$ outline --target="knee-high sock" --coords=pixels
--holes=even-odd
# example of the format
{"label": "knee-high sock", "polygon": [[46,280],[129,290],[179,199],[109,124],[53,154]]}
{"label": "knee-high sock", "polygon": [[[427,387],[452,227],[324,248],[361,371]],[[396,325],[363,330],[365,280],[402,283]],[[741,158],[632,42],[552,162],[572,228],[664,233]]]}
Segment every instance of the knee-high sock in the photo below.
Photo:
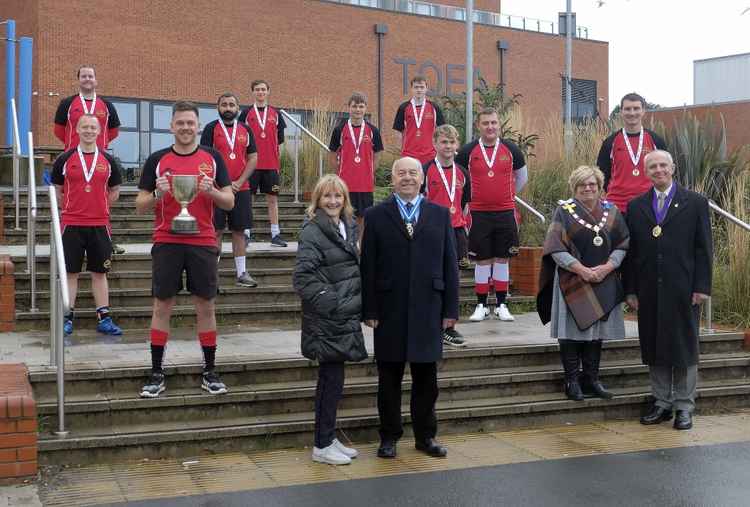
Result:
{"label": "knee-high sock", "polygon": [[165,347],[168,340],[168,332],[155,329],[150,330],[151,347],[152,369],[154,371],[161,371]]}
{"label": "knee-high sock", "polygon": [[509,283],[509,263],[499,263],[495,262],[493,266],[493,282],[497,299],[499,304],[504,304],[506,299]]}
{"label": "knee-high sock", "polygon": [[485,305],[487,304],[487,295],[489,291],[489,282],[491,271],[491,265],[481,265],[477,264],[475,267],[475,291],[479,303]]}
{"label": "knee-high sock", "polygon": [[204,359],[204,368],[206,371],[214,369],[215,365],[216,341],[216,330],[199,332],[199,340],[203,351]]}

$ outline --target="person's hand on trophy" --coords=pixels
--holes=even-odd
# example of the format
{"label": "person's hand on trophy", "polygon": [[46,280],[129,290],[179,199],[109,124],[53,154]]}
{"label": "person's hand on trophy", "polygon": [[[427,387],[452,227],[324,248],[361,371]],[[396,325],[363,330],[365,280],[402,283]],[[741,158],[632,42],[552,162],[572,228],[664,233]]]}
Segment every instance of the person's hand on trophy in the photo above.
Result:
{"label": "person's hand on trophy", "polygon": [[211,192],[214,188],[214,179],[204,175],[200,179],[198,188],[199,192]]}
{"label": "person's hand on trophy", "polygon": [[156,189],[158,193],[162,195],[166,193],[171,191],[171,185],[166,175],[164,175],[157,178],[155,184],[156,182]]}

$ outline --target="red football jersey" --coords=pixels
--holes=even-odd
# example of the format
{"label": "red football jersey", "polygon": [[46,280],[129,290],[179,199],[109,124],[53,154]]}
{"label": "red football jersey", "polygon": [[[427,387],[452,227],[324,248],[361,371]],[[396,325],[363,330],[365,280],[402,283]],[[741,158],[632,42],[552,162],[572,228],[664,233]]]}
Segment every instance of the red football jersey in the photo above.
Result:
{"label": "red football jersey", "polygon": [[83,158],[91,178],[87,178],[77,149],[71,149],[60,155],[54,162],[52,173],[52,183],[63,186],[63,196],[61,220],[62,226],[72,225],[81,226],[110,226],[110,212],[107,198],[110,188],[121,184],[121,173],[116,161],[108,154],[102,151],[98,151],[98,156],[94,153],[83,153]]}
{"label": "red football jersey", "polygon": [[[219,124],[219,120],[215,120],[206,125],[202,133],[200,145],[213,148],[221,154],[228,171],[230,179],[234,181],[240,177],[246,168],[248,155],[256,152],[256,146],[252,132],[244,123],[237,121],[235,134],[233,126],[225,126],[226,134]],[[248,180],[240,187],[240,191],[251,189]],[[230,145],[230,140],[234,134],[234,150]]]}
{"label": "red football jersey", "polygon": [[648,131],[644,130],[644,135],[642,151],[637,165],[634,165],[625,143],[629,142],[634,157],[638,153],[639,136],[624,136],[621,131],[614,138],[610,154],[611,164],[611,174],[607,191],[607,200],[616,205],[619,210],[626,211],[628,203],[634,198],[644,193],[652,187],[652,182],[645,174],[644,161],[646,154],[656,149],[656,144]]}
{"label": "red football jersey", "polygon": [[[258,156],[256,170],[280,170],[280,146],[284,141],[284,129],[286,125],[283,118],[277,110],[269,105],[263,108],[258,108],[258,114],[256,114],[254,107],[250,107],[240,115],[240,121],[243,121],[252,131],[256,144]],[[265,124],[262,128],[260,122],[265,118]],[[267,116],[264,115],[267,108]]]}
{"label": "red football jersey", "polygon": [[[424,104],[412,107],[412,101],[404,102],[399,108],[396,115],[393,128],[402,133],[402,144],[401,155],[416,158],[423,164],[427,163],[434,158],[436,154],[433,144],[433,134],[436,127],[445,123],[442,112],[438,106],[429,100],[425,100]],[[421,116],[420,126],[417,127],[417,116]],[[415,108],[417,115],[414,114]]]}
{"label": "red football jersey", "polygon": [[[383,150],[383,144],[378,128],[366,121],[360,125],[351,127],[354,133],[354,141],[348,127],[348,120],[339,124],[333,131],[329,148],[333,152],[338,152],[339,158],[338,174],[347,185],[350,192],[374,192],[375,169],[374,164],[374,154]],[[362,127],[364,130],[358,156],[353,143],[358,142]]]}
{"label": "red football jersey", "polygon": [[[61,101],[56,112],[55,121],[56,135],[62,138],[66,150],[76,147],[80,143],[76,128],[79,119],[85,113],[83,104],[80,95],[74,95]],[[105,150],[111,140],[117,136],[120,122],[113,104],[102,97],[96,96],[95,100],[85,99],[86,109],[90,111],[93,103],[93,113],[98,119],[100,126],[100,132],[97,138],[97,144],[100,150]]]}
{"label": "red football jersey", "polygon": [[[171,147],[153,153],[146,161],[138,188],[151,192],[155,190],[157,178],[164,175],[168,178],[177,175],[193,175],[197,177],[207,176],[214,179],[216,188],[222,188],[231,185],[227,170],[222,158],[217,151],[199,145],[193,153],[186,155],[176,153]],[[189,213],[197,219],[199,234],[174,234],[170,232],[172,220],[181,212],[181,206],[170,191],[155,203],[155,217],[153,237],[153,243],[172,243],[211,246],[216,246],[215,230],[213,223],[214,201],[203,192],[199,192],[187,208]]]}
{"label": "red football jersey", "polygon": [[[494,161],[490,167],[483,154],[478,140],[470,143],[461,148],[456,158],[457,162],[467,168],[470,176],[472,193],[472,199],[470,205],[471,211],[502,211],[515,209],[515,184],[514,171],[526,166],[523,154],[515,144],[509,141],[498,139],[499,146]],[[491,160],[495,146],[485,148],[486,156]]]}
{"label": "red football jersey", "polygon": [[453,175],[453,166],[443,167],[446,182],[444,182],[437,167],[437,163],[434,159],[423,165],[424,176],[423,191],[428,200],[451,210],[451,224],[453,228],[467,226],[466,216],[462,213],[466,203],[471,202],[471,188],[470,181],[467,170],[455,163],[456,173],[456,183],[455,192],[452,201],[448,189],[452,187]]}

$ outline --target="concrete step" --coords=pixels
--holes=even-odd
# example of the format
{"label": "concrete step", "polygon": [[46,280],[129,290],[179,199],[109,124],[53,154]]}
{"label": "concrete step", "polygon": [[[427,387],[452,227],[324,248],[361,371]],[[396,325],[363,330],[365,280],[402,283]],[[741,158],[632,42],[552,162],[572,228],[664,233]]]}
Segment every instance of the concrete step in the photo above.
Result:
{"label": "concrete step", "polygon": [[[108,274],[108,282],[110,290],[119,289],[150,288],[152,278],[152,270],[129,270],[113,271]],[[248,261],[248,270],[258,283],[263,286],[289,284],[292,278],[293,267],[275,268],[256,268]],[[29,298],[28,293],[30,289],[30,274],[16,272],[15,277],[17,296],[17,302],[22,301],[27,304]],[[220,286],[225,287],[233,287],[237,276],[234,267],[229,267],[229,263],[223,263],[219,270]],[[49,272],[37,272],[37,291],[45,291],[49,290]],[[79,291],[91,290],[91,277],[89,272],[79,274]]]}
{"label": "concrete step", "polygon": [[[153,227],[134,227],[132,228],[113,228],[111,232],[113,241],[119,244],[142,243],[152,241]],[[5,243],[11,245],[17,245],[26,244],[27,240],[27,235],[26,231],[6,230],[5,235],[6,239]],[[282,228],[282,236],[288,241],[295,241],[301,229],[300,227],[289,227],[287,228]],[[37,244],[49,244],[49,227],[39,227],[36,234],[37,240]],[[263,241],[270,241],[270,227],[255,227],[254,232],[256,239]],[[232,236],[229,231],[224,231],[225,241]]]}
{"label": "concrete step", "polygon": [[[277,284],[263,284],[253,288],[236,286],[236,272],[225,270],[216,302],[220,304],[232,304],[243,305],[249,302],[264,304],[282,304],[297,303],[299,299],[292,286],[292,277],[291,273]],[[151,278],[141,278],[139,286],[126,288],[116,287],[110,284],[109,297],[110,306],[120,313],[127,313],[129,308],[152,305]],[[80,287],[76,299],[76,309],[96,308],[92,289]],[[16,290],[16,306],[18,311],[25,311],[29,309],[31,300],[30,290]],[[50,306],[50,291],[37,288],[37,294],[36,305],[39,310],[48,310]],[[461,280],[460,295],[464,300],[470,300],[474,295],[474,283],[469,280]],[[177,305],[186,305],[191,304],[191,296],[186,292],[178,294]],[[50,284],[48,277],[46,286]]]}
{"label": "concrete step", "polygon": [[[123,229],[139,229],[153,227],[154,215],[131,215],[124,214],[120,215],[112,215],[110,219],[111,228],[116,230]],[[291,227],[299,228],[304,220],[304,214],[280,213],[279,218],[279,223],[282,230]],[[261,213],[253,213],[253,220],[254,227],[266,228],[270,226],[269,215]],[[37,231],[41,232],[49,229],[50,221],[50,215],[46,214],[42,214],[37,217]],[[13,228],[15,224],[13,217],[6,214],[5,219],[5,230],[17,232]],[[23,231],[27,230],[26,227],[26,219],[24,218],[21,226]],[[256,209],[253,211],[265,211],[265,209]]]}
{"label": "concrete step", "polygon": [[[301,317],[299,299],[289,291],[290,302],[262,303],[255,303],[251,293],[257,289],[236,288],[246,294],[247,302],[242,304],[232,303],[223,303],[220,295],[215,306],[217,323],[221,325],[229,325],[254,323],[270,325],[276,323],[286,324],[299,322]],[[112,305],[112,310],[118,325],[125,330],[134,329],[145,329],[149,328],[152,311],[151,299],[148,298],[149,305],[120,307]],[[49,313],[46,309],[34,312],[19,309],[16,313],[16,328],[20,331],[49,329]],[[189,302],[174,307],[171,324],[173,328],[194,326],[195,307]],[[95,312],[93,308],[76,310],[76,329],[94,329],[96,325]],[[475,296],[459,298],[462,315],[466,316],[473,310]],[[516,303],[531,304],[533,298],[526,296],[510,297],[508,302],[511,306]],[[489,298],[489,303],[494,305],[494,298]]]}
{"label": "concrete step", "polygon": [[[113,419],[109,424],[78,432],[73,430],[66,439],[59,439],[46,432],[41,434],[38,446],[40,464],[75,464],[118,461],[124,459],[156,459],[164,457],[190,456],[235,450],[240,447],[246,450],[305,446],[310,444],[314,427],[314,416],[310,402],[307,411],[258,416],[239,416],[222,419],[218,425],[215,419],[192,419],[185,417],[185,406],[175,412],[175,420],[143,422],[131,425]],[[491,431],[544,424],[582,423],[605,419],[636,418],[649,398],[648,384],[614,389],[615,400],[588,399],[582,402],[568,401],[561,392],[526,395],[437,401],[436,410],[441,434]],[[738,380],[703,381],[699,384],[697,404],[699,414],[747,406],[750,393],[750,381]],[[378,417],[374,404],[366,407],[342,408],[338,410],[337,427],[355,442],[377,440]],[[408,404],[401,406],[405,425],[410,426],[409,408]]]}

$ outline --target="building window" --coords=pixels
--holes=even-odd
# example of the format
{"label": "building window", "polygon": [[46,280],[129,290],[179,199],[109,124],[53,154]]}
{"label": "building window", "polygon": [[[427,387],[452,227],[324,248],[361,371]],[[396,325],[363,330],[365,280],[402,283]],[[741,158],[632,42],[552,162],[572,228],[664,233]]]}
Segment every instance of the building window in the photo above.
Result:
{"label": "building window", "polygon": [[138,131],[139,126],[138,117],[138,106],[137,101],[130,101],[115,99],[112,102],[118,114],[121,124],[118,137],[113,140],[109,145],[108,150],[112,155],[118,159],[123,167],[133,167],[138,165],[139,161],[139,154]]}
{"label": "building window", "polygon": [[[577,79],[571,79],[571,117],[573,121],[578,122],[598,117],[597,102],[597,81],[593,80]],[[566,97],[565,77],[561,79],[562,89],[561,93],[563,118],[565,117]]]}

